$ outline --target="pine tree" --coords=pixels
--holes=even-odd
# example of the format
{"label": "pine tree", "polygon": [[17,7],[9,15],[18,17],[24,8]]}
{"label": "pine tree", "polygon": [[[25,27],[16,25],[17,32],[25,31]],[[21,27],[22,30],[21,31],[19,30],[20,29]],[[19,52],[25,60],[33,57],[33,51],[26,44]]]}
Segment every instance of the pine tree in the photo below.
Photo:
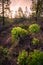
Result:
{"label": "pine tree", "polygon": [[0,7],[1,11],[0,9],[0,14],[2,17],[2,25],[5,25],[5,20],[4,22],[5,14],[6,12],[7,14],[7,10],[10,11],[9,7],[10,3],[10,0],[0,0]]}

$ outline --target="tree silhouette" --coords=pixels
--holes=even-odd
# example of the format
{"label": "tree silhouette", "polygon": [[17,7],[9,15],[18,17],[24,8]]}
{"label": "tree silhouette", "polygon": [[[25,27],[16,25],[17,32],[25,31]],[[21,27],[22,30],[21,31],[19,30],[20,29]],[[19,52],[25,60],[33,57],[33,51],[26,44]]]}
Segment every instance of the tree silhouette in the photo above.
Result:
{"label": "tree silhouette", "polygon": [[36,20],[37,22],[37,18],[40,17],[40,16],[42,12],[43,0],[32,0],[33,5],[32,8],[34,12],[35,10],[36,14]]}
{"label": "tree silhouette", "polygon": [[27,17],[28,11],[27,5],[25,8],[25,17]]}
{"label": "tree silhouette", "polygon": [[0,4],[1,8],[2,12],[1,10],[2,20],[2,25],[5,25],[5,20],[4,22],[5,14],[6,12],[7,14],[6,10],[9,10],[10,11],[9,7],[10,1],[11,0],[0,0]]}
{"label": "tree silhouette", "polygon": [[23,17],[24,13],[23,15],[23,11],[21,7],[19,7],[18,11],[19,17]]}

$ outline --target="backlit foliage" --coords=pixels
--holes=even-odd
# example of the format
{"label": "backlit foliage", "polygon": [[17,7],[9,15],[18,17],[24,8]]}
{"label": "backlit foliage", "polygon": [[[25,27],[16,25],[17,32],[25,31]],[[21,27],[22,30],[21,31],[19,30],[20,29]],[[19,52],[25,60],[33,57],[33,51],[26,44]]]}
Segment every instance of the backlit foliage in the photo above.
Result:
{"label": "backlit foliage", "polygon": [[19,38],[20,36],[24,36],[28,34],[28,31],[24,29],[23,29],[20,27],[14,27],[13,29],[12,27],[11,33],[12,39],[15,40]]}
{"label": "backlit foliage", "polygon": [[32,33],[38,33],[40,30],[40,26],[37,24],[31,24],[29,27],[29,32]]}

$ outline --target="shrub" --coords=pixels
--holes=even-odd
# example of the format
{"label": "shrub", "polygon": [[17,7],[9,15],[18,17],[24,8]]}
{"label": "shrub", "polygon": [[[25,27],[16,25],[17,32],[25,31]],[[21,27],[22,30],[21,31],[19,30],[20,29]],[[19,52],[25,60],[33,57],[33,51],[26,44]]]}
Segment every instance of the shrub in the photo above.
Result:
{"label": "shrub", "polygon": [[26,51],[21,51],[23,52],[19,54],[18,59],[18,64],[21,65],[43,65],[43,52],[42,52],[38,50],[34,50],[34,52],[30,52],[29,55],[28,55]]}
{"label": "shrub", "polygon": [[24,29],[23,29],[20,27],[14,27],[11,31],[12,39],[15,40],[19,38],[20,36],[24,36],[28,34],[28,31]]}
{"label": "shrub", "polygon": [[32,33],[38,33],[40,29],[40,26],[37,24],[31,24],[29,27],[29,32]]}
{"label": "shrub", "polygon": [[8,49],[7,48],[3,48],[1,45],[0,50],[0,55],[4,58],[8,58]]}
{"label": "shrub", "polygon": [[28,62],[27,58],[28,60],[28,55],[26,51],[24,50],[23,49],[22,53],[19,54],[18,59],[18,64],[21,65],[26,65]]}
{"label": "shrub", "polygon": [[4,58],[8,58],[8,49],[6,48],[4,49],[3,50],[3,56]]}
{"label": "shrub", "polygon": [[30,52],[29,56],[29,60],[28,65],[43,65],[43,52],[42,52],[38,50],[34,50],[34,52]]}
{"label": "shrub", "polygon": [[6,48],[2,48],[4,47],[0,46],[0,65],[7,65],[3,63],[6,63],[4,61],[8,62],[7,61],[9,56],[8,49]]}
{"label": "shrub", "polygon": [[39,42],[40,41],[36,38],[32,38],[34,39],[32,41],[33,45],[37,45]]}

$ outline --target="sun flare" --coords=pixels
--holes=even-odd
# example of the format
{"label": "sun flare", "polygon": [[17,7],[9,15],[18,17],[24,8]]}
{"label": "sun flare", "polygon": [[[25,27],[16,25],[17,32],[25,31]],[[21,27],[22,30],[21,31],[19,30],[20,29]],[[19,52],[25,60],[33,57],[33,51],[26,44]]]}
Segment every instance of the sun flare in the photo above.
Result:
{"label": "sun flare", "polygon": [[18,11],[18,8],[21,7],[24,13],[26,6],[28,9],[28,14],[32,13],[31,12],[30,8],[32,3],[31,0],[12,0],[14,1],[11,0],[11,2],[10,9],[12,13],[12,17],[16,16],[15,15],[15,12]]}

